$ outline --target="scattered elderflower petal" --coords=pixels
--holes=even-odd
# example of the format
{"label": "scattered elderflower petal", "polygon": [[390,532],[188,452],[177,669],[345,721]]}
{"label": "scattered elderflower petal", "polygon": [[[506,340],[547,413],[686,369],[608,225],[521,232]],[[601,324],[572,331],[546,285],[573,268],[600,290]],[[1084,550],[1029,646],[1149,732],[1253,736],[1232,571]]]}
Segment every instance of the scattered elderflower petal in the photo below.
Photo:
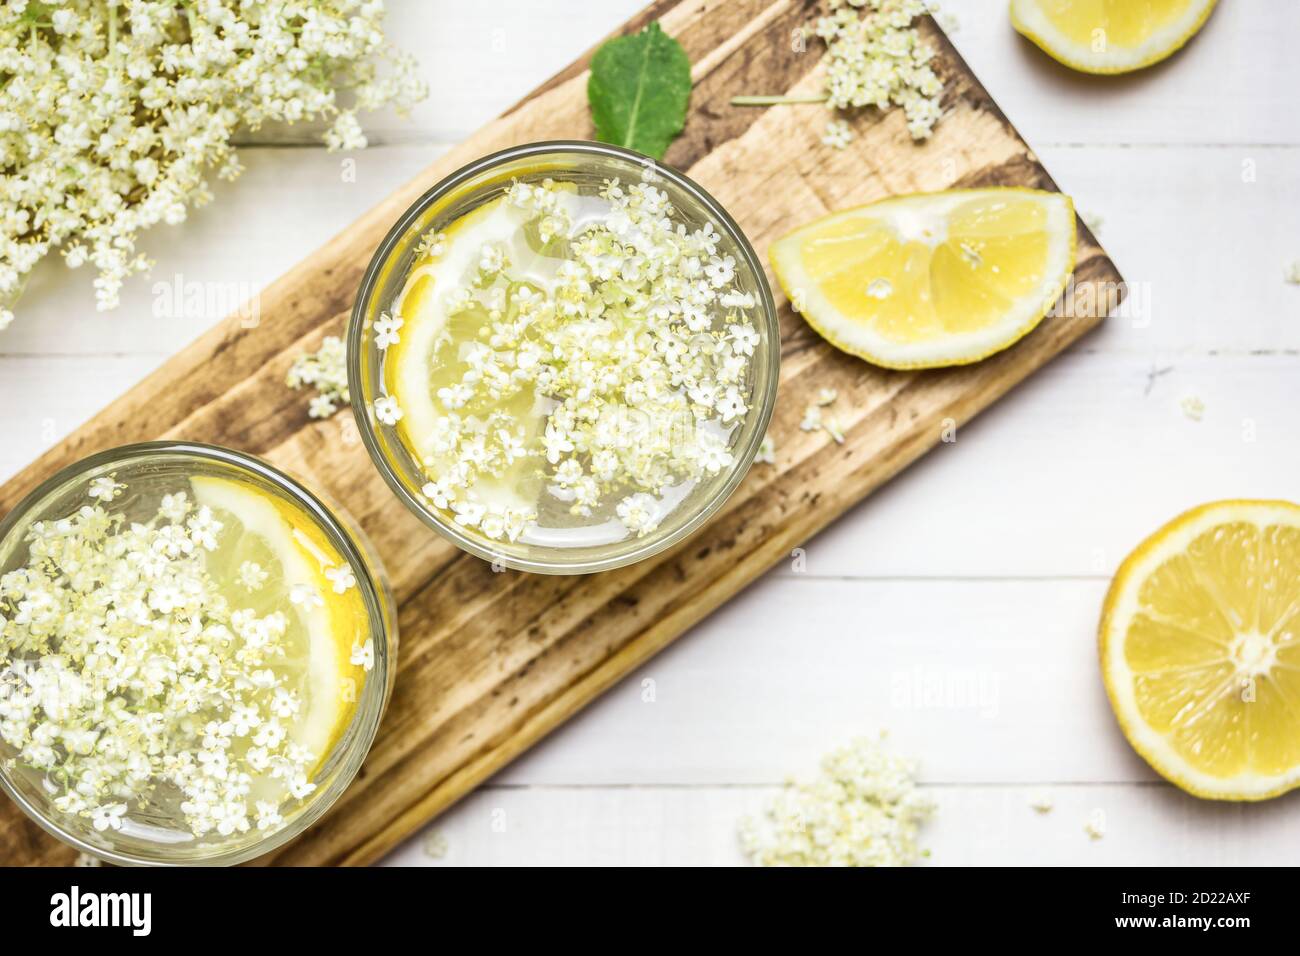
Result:
{"label": "scattered elderflower petal", "polygon": [[384,313],[374,322],[375,342],[376,346],[382,350],[400,342],[400,336],[399,331],[404,323],[400,316]]}
{"label": "scattered elderflower petal", "polygon": [[761,819],[745,818],[739,826],[742,849],[756,864],[766,866],[897,866],[914,864],[923,854],[916,845],[918,827],[935,813],[935,804],[916,788],[913,763],[886,754],[875,741],[862,738],[825,756],[818,777],[807,783],[789,782],[782,793],[770,800]]}
{"label": "scattered elderflower petal", "polygon": [[816,404],[823,407],[833,404],[838,398],[838,391],[831,388],[824,388],[818,391]]}
{"label": "scattered elderflower petal", "polygon": [[946,35],[951,35],[960,29],[960,22],[957,16],[951,12],[941,7],[937,0],[927,0],[927,10]]}
{"label": "scattered elderflower petal", "polygon": [[347,405],[350,401],[347,378],[345,345],[338,336],[326,336],[317,352],[304,354],[295,359],[286,377],[286,385],[296,390],[306,386],[313,386],[319,392],[309,402],[309,416],[313,418],[327,418],[335,412],[340,405]]}
{"label": "scattered elderflower petal", "polygon": [[88,496],[104,502],[110,502],[120,495],[125,486],[115,481],[114,476],[99,476],[90,482],[88,488]]}
{"label": "scattered elderflower petal", "polygon": [[441,831],[436,829],[429,829],[425,834],[422,841],[423,854],[432,859],[442,859],[446,857],[449,849],[449,844],[447,839]]}
{"label": "scattered elderflower petal", "polygon": [[1198,397],[1194,395],[1190,395],[1183,398],[1180,403],[1180,406],[1184,416],[1191,420],[1199,422],[1203,420],[1206,408],[1204,402]]}
{"label": "scattered elderflower petal", "polygon": [[848,123],[842,120],[829,120],[821,139],[822,143],[837,149],[846,149],[854,138],[854,134]]}
{"label": "scattered elderflower petal", "polygon": [[374,414],[379,421],[388,425],[394,425],[402,418],[404,413],[393,397],[385,396],[376,399],[374,403]]}
{"label": "scattered elderflower petal", "polygon": [[313,586],[309,584],[294,584],[290,589],[289,597],[292,604],[308,609],[323,607],[325,602],[320,592]]}
{"label": "scattered elderflower petal", "polygon": [[1029,805],[1036,813],[1045,814],[1051,812],[1054,807],[1054,802],[1050,795],[1041,792],[1031,795]]}
{"label": "scattered elderflower petal", "polygon": [[1099,809],[1095,809],[1090,815],[1084,826],[1084,831],[1091,840],[1099,840],[1103,838],[1105,834],[1104,812]]}
{"label": "scattered elderflower petal", "polygon": [[415,248],[414,252],[415,258],[438,258],[445,252],[447,235],[442,232],[425,234]]}
{"label": "scattered elderflower petal", "polygon": [[239,582],[250,592],[259,590],[269,577],[269,572],[256,562],[246,560],[241,563],[238,572]]}
{"label": "scattered elderflower petal", "polygon": [[[1291,262],[1284,267],[1284,277],[1287,282],[1293,284],[1300,284],[1300,258]],[[0,328],[4,328],[1,323]]]}
{"label": "scattered elderflower petal", "polygon": [[368,640],[363,644],[354,644],[351,650],[350,661],[353,665],[360,666],[368,672],[374,668],[374,649],[373,640]]}
{"label": "scattered elderflower petal", "polygon": [[838,418],[831,417],[824,419],[822,426],[827,433],[838,444],[844,444],[847,439],[839,423]]}
{"label": "scattered elderflower petal", "polygon": [[640,537],[652,532],[657,528],[659,522],[658,513],[658,502],[648,494],[641,493],[627,497],[616,506],[616,514],[629,531]]}
{"label": "scattered elderflower petal", "polygon": [[809,432],[818,430],[823,427],[822,413],[821,408],[818,404],[814,403],[806,406],[803,417],[800,423],[800,429]]}
{"label": "scattered elderflower petal", "polygon": [[769,435],[764,436],[759,450],[755,458],[756,462],[770,465],[775,464],[775,460],[776,448],[774,439]]}
{"label": "scattered elderflower petal", "polygon": [[348,565],[325,568],[324,575],[331,583],[333,592],[341,595],[356,585],[356,577],[353,569]]}

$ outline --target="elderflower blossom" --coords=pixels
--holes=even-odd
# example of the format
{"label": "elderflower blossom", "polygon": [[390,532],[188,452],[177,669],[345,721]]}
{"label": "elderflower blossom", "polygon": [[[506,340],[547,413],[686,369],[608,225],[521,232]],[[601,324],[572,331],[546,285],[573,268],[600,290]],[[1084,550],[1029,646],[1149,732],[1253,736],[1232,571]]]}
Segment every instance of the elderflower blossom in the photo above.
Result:
{"label": "elderflower blossom", "polygon": [[830,120],[821,139],[824,144],[839,149],[846,149],[854,138],[854,132],[844,120]]}
{"label": "elderflower blossom", "polygon": [[[815,21],[815,34],[827,43],[827,103],[833,110],[873,107],[883,111],[893,106],[903,107],[909,133],[916,140],[928,139],[942,114],[940,102],[944,85],[931,66],[935,50],[922,40],[913,21],[928,12],[925,0],[829,0],[830,14]],[[828,128],[826,139],[833,145],[847,145],[847,139]]]}
{"label": "elderflower blossom", "polygon": [[[468,366],[460,381],[436,390],[434,403],[439,412],[427,443],[439,453],[423,462],[431,479],[422,490],[433,506],[450,511],[456,522],[494,539],[516,540],[538,517],[538,509],[478,491],[479,482],[501,481],[527,463],[545,491],[575,516],[615,517],[631,535],[644,536],[658,529],[668,509],[659,499],[672,487],[718,475],[734,464],[731,437],[750,410],[749,369],[761,338],[750,317],[754,297],[737,287],[736,258],[725,253],[712,223],[691,228],[679,220],[666,192],[650,184],[607,180],[598,194],[608,206],[604,218],[575,230],[565,204],[573,193],[548,180],[537,183],[513,182],[504,199],[509,206],[529,213],[524,228],[567,241],[571,255],[558,265],[546,290],[510,273],[512,265],[500,244],[490,242],[474,250],[475,280],[449,294],[445,308],[452,317],[471,310],[486,317],[478,337],[464,342],[445,337],[435,361]],[[533,434],[502,406],[532,390],[554,406]],[[376,418],[389,425],[403,417],[395,397],[385,396],[374,400]],[[442,238],[429,248],[445,248]]]}
{"label": "elderflower blossom", "polygon": [[862,738],[823,757],[820,776],[809,782],[788,784],[784,791],[770,800],[762,819],[744,818],[739,825],[742,848],[756,864],[764,866],[897,866],[914,864],[923,854],[916,845],[918,827],[934,813],[936,805],[916,788],[913,763],[886,754],[874,741]]}
{"label": "elderflower blossom", "polygon": [[327,418],[335,412],[340,404],[345,405],[350,402],[346,366],[346,351],[342,340],[336,336],[327,336],[322,341],[320,349],[313,353],[304,353],[295,359],[286,377],[286,385],[296,390],[306,386],[313,386],[319,392],[309,402],[309,415],[313,418]]}
{"label": "elderflower blossom", "polygon": [[331,150],[365,146],[355,114],[387,105],[403,109],[427,95],[410,57],[388,47],[380,27],[385,10],[382,0],[201,0],[181,4],[171,0],[15,0],[0,8],[0,161],[7,172],[0,183],[0,218],[7,224],[0,242],[0,328],[12,321],[12,310],[35,263],[57,248],[70,268],[89,262],[99,271],[93,283],[98,309],[115,308],[123,281],[151,265],[137,247],[138,234],[160,222],[175,224],[212,198],[208,175],[231,180],[242,170],[231,141],[237,132],[268,123],[331,119],[325,140]]}
{"label": "elderflower blossom", "polygon": [[[218,549],[222,524],[207,506],[193,508],[184,492],[164,496],[153,518],[133,521],[103,508],[104,493],[62,519],[34,521],[25,533],[26,563],[0,575],[0,693],[0,739],[17,753],[10,764],[41,773],[56,809],[83,817],[99,832],[120,831],[130,815],[179,817],[194,835],[229,834],[281,825],[280,804],[252,803],[255,782],[275,777],[295,799],[312,792],[306,773],[316,757],[294,744],[276,718],[297,708],[296,693],[283,685],[273,668],[284,654],[288,620],[280,610],[262,615],[233,605],[206,570],[207,555]],[[245,561],[239,579],[260,584],[266,573]],[[102,490],[102,477],[88,484]]]}

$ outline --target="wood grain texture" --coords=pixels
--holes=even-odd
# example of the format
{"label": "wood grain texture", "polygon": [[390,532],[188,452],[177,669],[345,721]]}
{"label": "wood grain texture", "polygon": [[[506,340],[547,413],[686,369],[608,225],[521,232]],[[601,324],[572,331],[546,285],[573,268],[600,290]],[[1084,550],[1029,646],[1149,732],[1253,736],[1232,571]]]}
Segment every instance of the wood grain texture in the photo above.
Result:
{"label": "wood grain texture", "polygon": [[[437,162],[261,293],[259,325],[248,329],[233,317],[199,339],[0,489],[0,509],[7,509],[53,470],[103,447],[159,437],[180,437],[228,445],[264,456],[333,498],[364,528],[386,561],[400,608],[401,658],[394,697],[366,766],[336,807],[312,830],[262,862],[285,864],[363,864],[376,859],[678,636],[940,440],[945,428],[970,419],[1100,321],[1094,307],[1066,308],[1013,348],[974,367],[913,374],[879,370],[829,348],[782,302],[783,369],[772,433],[778,446],[776,466],[758,466],[708,527],[676,549],[632,567],[579,579],[496,572],[432,535],[392,496],[365,455],[348,415],[321,423],[306,418],[303,398],[282,385],[293,356],[341,330],[362,272],[387,227],[421,192],[464,163],[499,148],[535,140],[589,137],[584,58]],[[791,33],[814,15],[815,3],[792,0],[696,0],[654,5],[626,28],[657,18],[682,42],[695,67],[691,117],[665,159],[705,186],[737,219],[762,256],[774,237],[824,212],[901,192],[993,184],[1054,188],[1051,179],[936,27],[924,27],[939,49],[949,114],[926,145],[912,144],[899,113],[853,117],[857,137],[848,151],[829,150],[819,142],[828,115],[822,107],[732,108],[727,101],[739,92],[813,92],[821,83],[817,52],[792,50]],[[0,862],[68,863],[72,855],[7,806],[0,810]],[[803,407],[818,388],[837,388],[845,444],[797,428]],[[1121,281],[1094,238],[1080,225],[1077,287]]]}

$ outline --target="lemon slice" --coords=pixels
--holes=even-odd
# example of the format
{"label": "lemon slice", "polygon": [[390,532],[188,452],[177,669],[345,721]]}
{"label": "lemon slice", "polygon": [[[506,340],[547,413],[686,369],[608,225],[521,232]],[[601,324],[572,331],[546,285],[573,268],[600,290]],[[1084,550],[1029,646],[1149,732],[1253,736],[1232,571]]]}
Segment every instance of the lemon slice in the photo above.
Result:
{"label": "lemon slice", "polygon": [[[314,755],[318,769],[350,722],[366,672],[351,662],[352,645],[368,640],[368,617],[356,584],[339,594],[325,572],[347,566],[317,526],[287,503],[242,483],[222,478],[197,476],[190,479],[197,503],[210,507],[223,526],[216,549],[208,554],[206,568],[234,609],[250,608],[261,616],[278,610],[286,615],[285,654],[271,665],[288,687],[297,691],[303,705],[287,729],[291,738]],[[240,569],[246,561],[256,563],[267,575],[261,586],[251,590],[241,581]],[[295,603],[291,596],[295,589],[314,598]]]}
{"label": "lemon slice", "polygon": [[[526,227],[535,212],[509,204],[502,195],[457,219],[444,232],[442,254],[417,259],[392,310],[403,319],[398,341],[388,346],[384,355],[383,373],[386,392],[395,399],[403,414],[396,427],[402,441],[432,477],[456,462],[441,460],[434,442],[438,421],[449,412],[437,399],[438,390],[455,386],[469,369],[464,350],[470,342],[486,340],[485,331],[492,319],[478,304],[450,315],[449,298],[461,288],[479,281],[479,263],[485,246],[494,245],[505,253],[508,274],[528,278],[510,282],[504,294],[507,312],[519,291],[526,286],[533,292],[544,290],[565,258],[568,238],[559,236],[545,244]],[[479,399],[454,411],[463,418],[485,418],[497,410],[524,427],[521,439],[528,446],[544,429],[547,414],[553,403],[527,389],[495,404]],[[536,467],[525,458],[501,476],[474,483],[475,496],[486,503],[522,510],[537,499],[537,489],[530,489]],[[586,206],[574,183],[557,184],[559,207],[577,224]]]}
{"label": "lemon slice", "polygon": [[776,276],[792,303],[816,331],[838,348],[887,368],[920,368],[967,364],[1008,347],[1035,327],[1064,290],[1075,261],[1075,219],[1072,201],[1064,194],[1016,188],[988,188],[901,196],[825,216],[776,241],[769,252]]}
{"label": "lemon slice", "polygon": [[1260,800],[1300,786],[1300,505],[1278,501],[1224,501],[1204,505],[1181,516],[1152,535],[1122,564],[1107,595],[1100,628],[1101,673],[1115,714],[1129,742],[1160,774],[1194,795],[1227,800]]}
{"label": "lemon slice", "polygon": [[1085,72],[1099,74],[1122,73],[1146,67],[1172,55],[1200,30],[1214,8],[1216,0],[1011,0],[1011,21],[1014,28],[1064,65]]}
{"label": "lemon slice", "polygon": [[458,313],[454,327],[446,307],[448,295],[473,276],[484,244],[509,242],[522,226],[525,213],[506,204],[504,195],[476,209],[455,221],[445,232],[444,253],[436,258],[427,256],[416,261],[392,310],[403,319],[398,341],[387,348],[384,360],[384,376],[387,393],[396,399],[404,415],[397,427],[402,438],[421,459],[432,454],[431,439],[438,418],[443,414],[434,400],[438,388],[454,384],[460,378],[455,364],[439,367],[433,360],[444,344],[452,344],[452,338],[473,338],[488,319],[479,309]]}

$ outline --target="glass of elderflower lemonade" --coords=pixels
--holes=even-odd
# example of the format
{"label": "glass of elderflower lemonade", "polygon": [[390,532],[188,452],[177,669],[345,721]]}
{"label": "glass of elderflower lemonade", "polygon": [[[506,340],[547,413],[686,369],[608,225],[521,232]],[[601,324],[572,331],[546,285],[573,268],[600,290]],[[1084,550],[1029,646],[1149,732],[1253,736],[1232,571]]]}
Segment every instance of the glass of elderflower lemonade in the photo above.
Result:
{"label": "glass of elderflower lemonade", "polygon": [[103,861],[127,864],[231,864],[250,859],[288,840],[320,817],[355,776],[374,737],[391,688],[396,652],[395,611],[379,564],[365,540],[302,486],[258,459],[213,446],[157,442],[108,450],[66,468],[35,490],[0,523],[0,785],[41,827]]}
{"label": "glass of elderflower lemonade", "polygon": [[463,549],[501,566],[544,573],[587,573],[631,564],[684,539],[718,509],[748,470],[766,432],[775,398],[780,337],[772,297],[758,259],[739,228],[717,202],[684,175],[629,150],[588,142],[545,142],[510,149],[471,163],[435,186],[404,214],[380,245],[365,277],[348,327],[349,383],[363,440],[386,481],[419,517]]}

